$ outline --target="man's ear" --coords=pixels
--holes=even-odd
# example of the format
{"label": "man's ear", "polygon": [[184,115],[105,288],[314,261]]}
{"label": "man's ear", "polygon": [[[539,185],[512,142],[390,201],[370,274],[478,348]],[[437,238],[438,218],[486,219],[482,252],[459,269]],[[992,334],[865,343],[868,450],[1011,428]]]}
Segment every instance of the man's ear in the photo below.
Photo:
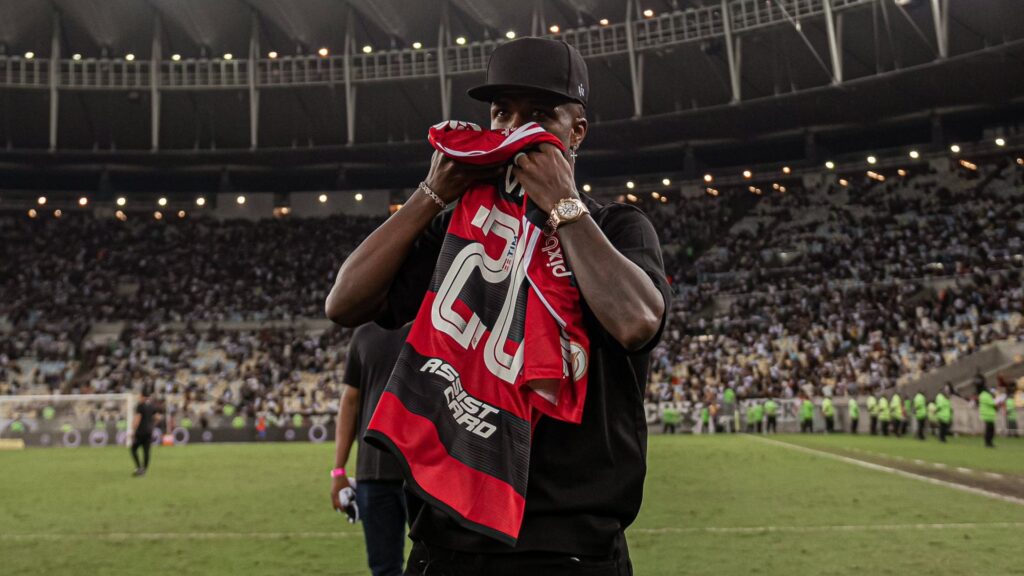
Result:
{"label": "man's ear", "polygon": [[580,113],[573,120],[569,140],[570,146],[579,147],[585,139],[588,129],[588,122],[585,116]]}

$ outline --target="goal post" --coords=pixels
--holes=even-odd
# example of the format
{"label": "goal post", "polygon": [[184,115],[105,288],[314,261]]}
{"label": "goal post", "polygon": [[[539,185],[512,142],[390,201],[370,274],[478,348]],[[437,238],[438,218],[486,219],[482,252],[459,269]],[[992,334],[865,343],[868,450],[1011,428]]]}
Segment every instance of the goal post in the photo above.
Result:
{"label": "goal post", "polygon": [[22,439],[26,446],[60,446],[69,447],[88,446],[97,447],[127,443],[136,403],[135,395],[127,393],[107,394],[53,395],[22,395],[0,396],[0,439]]}

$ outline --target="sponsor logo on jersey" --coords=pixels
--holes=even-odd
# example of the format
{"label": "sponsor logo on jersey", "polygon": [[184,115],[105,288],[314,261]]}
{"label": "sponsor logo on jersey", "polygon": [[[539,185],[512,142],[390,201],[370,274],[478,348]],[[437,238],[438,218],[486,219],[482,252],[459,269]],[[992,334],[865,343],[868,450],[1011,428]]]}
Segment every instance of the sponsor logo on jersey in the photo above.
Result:
{"label": "sponsor logo on jersey", "polygon": [[489,438],[497,429],[496,425],[487,421],[489,415],[491,421],[496,420],[494,416],[500,413],[498,409],[468,394],[463,387],[458,372],[448,363],[438,358],[430,358],[424,364],[419,371],[432,373],[441,377],[450,383],[443,392],[448,407],[455,422],[470,432],[483,438]]}

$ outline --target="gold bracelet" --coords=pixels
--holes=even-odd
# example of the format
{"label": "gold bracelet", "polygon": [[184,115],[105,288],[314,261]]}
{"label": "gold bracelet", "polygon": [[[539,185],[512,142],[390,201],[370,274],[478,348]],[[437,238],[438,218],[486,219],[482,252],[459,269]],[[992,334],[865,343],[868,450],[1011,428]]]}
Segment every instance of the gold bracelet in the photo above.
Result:
{"label": "gold bracelet", "polygon": [[447,203],[443,200],[435,193],[428,186],[424,180],[419,185],[417,189],[421,190],[437,204],[442,210],[447,207]]}

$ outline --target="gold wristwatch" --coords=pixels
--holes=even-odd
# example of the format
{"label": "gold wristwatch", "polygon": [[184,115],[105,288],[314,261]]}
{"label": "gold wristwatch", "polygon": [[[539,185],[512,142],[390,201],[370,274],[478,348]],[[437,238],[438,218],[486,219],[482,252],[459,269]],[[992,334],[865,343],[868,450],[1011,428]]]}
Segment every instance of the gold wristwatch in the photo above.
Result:
{"label": "gold wristwatch", "polygon": [[562,198],[551,211],[547,224],[549,234],[555,232],[560,225],[571,223],[576,221],[586,214],[590,214],[589,210],[581,200],[577,198]]}

